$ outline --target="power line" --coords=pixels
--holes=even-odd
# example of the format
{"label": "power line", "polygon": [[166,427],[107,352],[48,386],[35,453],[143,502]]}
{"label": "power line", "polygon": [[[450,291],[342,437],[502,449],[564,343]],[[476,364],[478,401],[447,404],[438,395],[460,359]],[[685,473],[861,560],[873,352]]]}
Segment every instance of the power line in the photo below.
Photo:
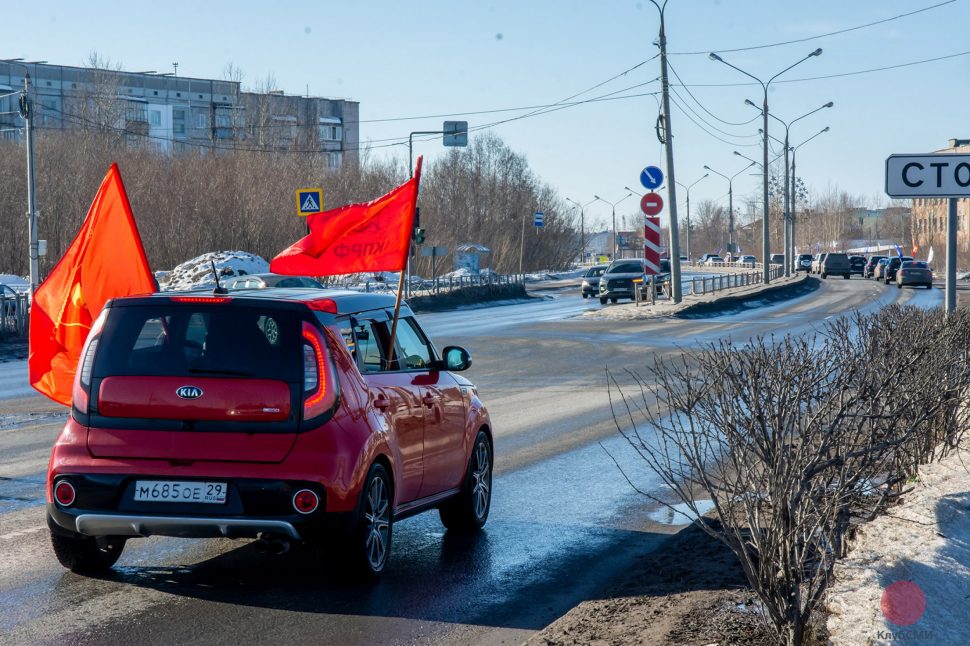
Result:
{"label": "power line", "polygon": [[681,84],[681,86],[693,100],[701,109],[712,117],[727,125],[740,126],[748,125],[760,117],[760,115],[755,115],[747,121],[741,122],[733,122],[725,120],[719,117],[706,108],[703,103],[698,100],[690,90],[688,85],[683,83],[683,81],[672,64],[668,60],[668,66],[674,75]]}
{"label": "power line", "polygon": [[703,51],[681,52],[669,52],[668,55],[706,55],[712,51],[723,53],[727,53],[756,50],[800,43],[859,30],[907,17],[954,3],[957,0],[947,0],[942,2],[909,12],[896,15],[868,23],[812,36],[796,39],[752,46],[726,49],[708,49]]}
{"label": "power line", "polygon": [[[961,52],[914,61],[879,67],[826,75],[788,79],[780,79],[773,82],[775,84],[782,84],[812,81],[859,75],[902,68],[970,55],[970,50]],[[737,82],[733,83],[691,83],[689,87],[726,87],[759,86],[754,82]],[[687,87],[682,84],[676,87]]]}
{"label": "power line", "polygon": [[732,146],[741,147],[756,147],[762,145],[758,143],[737,143],[729,141],[711,132],[697,122],[683,106],[681,106],[677,99],[671,94],[670,99],[680,110],[682,114],[690,120],[696,126],[710,136],[717,140]]}
{"label": "power line", "polygon": [[431,115],[385,118],[360,120],[356,123],[376,123],[415,120],[449,117],[466,116],[532,109],[540,109],[563,103],[589,92],[629,73],[657,58],[659,54],[642,61],[619,73],[582,91],[565,98],[555,103],[546,105],[528,106],[517,108],[508,108],[436,114]]}
{"label": "power line", "polygon": [[[408,136],[403,136],[378,140],[371,140],[354,148],[344,148],[339,151],[329,151],[316,148],[308,149],[279,149],[267,147],[241,145],[237,143],[222,145],[213,141],[204,141],[182,140],[135,131],[124,127],[110,126],[77,114],[65,112],[56,108],[47,107],[43,110],[57,113],[62,120],[79,125],[86,126],[90,129],[112,132],[121,135],[136,136],[144,139],[215,150],[251,152],[262,152],[278,154],[304,154],[334,152],[353,152],[391,147],[404,144],[408,141]],[[623,100],[655,95],[656,91],[615,96],[622,92],[655,82],[655,80],[625,88],[609,93],[580,101],[558,104],[550,104],[550,109],[526,114],[495,122],[474,127],[470,131],[484,130],[509,122],[581,105],[606,101]],[[39,127],[44,130],[62,130],[54,127]],[[394,142],[371,145],[375,142]],[[428,139],[418,139],[419,141],[437,138],[434,136]]]}
{"label": "power line", "polygon": [[[684,105],[680,106],[689,110],[701,121],[710,128],[726,136],[740,138],[751,138],[760,136],[757,133],[744,135],[732,133],[722,129],[706,120],[692,108],[686,100],[671,86],[671,91],[680,101]],[[757,114],[755,118],[758,118]]]}

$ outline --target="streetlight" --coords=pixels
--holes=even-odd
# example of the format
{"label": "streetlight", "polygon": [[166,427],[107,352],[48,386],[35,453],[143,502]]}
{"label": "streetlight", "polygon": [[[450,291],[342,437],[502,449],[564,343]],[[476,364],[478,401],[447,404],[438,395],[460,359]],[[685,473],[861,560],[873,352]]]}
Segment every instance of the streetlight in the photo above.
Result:
{"label": "streetlight", "polygon": [[794,246],[793,237],[790,233],[790,204],[793,194],[789,192],[789,175],[788,154],[790,146],[789,143],[789,132],[791,125],[823,109],[834,107],[834,102],[831,101],[788,122],[787,123],[773,114],[769,113],[770,116],[784,126],[785,130],[785,136],[783,144],[785,157],[784,203],[785,209],[785,277],[789,276],[794,253]]}
{"label": "streetlight", "polygon": [[585,204],[581,204],[576,201],[566,197],[565,200],[579,207],[581,219],[581,246],[580,261],[581,263],[585,261],[586,245],[584,223],[584,211],[585,207],[595,202],[595,199]]}
{"label": "streetlight", "polygon": [[709,176],[709,173],[705,173],[701,178],[690,184],[685,186],[683,183],[677,182],[681,187],[685,188],[686,194],[686,206],[687,210],[686,221],[686,251],[688,262],[690,262],[691,254],[690,236],[691,232],[690,217],[690,191],[692,187],[705,178]]}
{"label": "streetlight", "polygon": [[751,160],[749,164],[730,177],[706,165],[703,168],[718,175],[728,180],[729,186],[729,229],[728,252],[733,254],[735,249],[734,238],[734,222],[733,199],[733,179],[743,172],[750,168],[758,163]]}
{"label": "streetlight", "polygon": [[763,265],[764,269],[763,280],[766,285],[770,280],[770,266],[768,261],[770,257],[770,236],[768,221],[769,207],[768,170],[769,166],[768,155],[768,90],[771,83],[780,76],[811,57],[819,56],[822,52],[822,48],[818,48],[803,58],[774,75],[766,82],[739,68],[725,61],[712,51],[709,55],[710,59],[724,64],[758,82],[763,87],[763,104],[762,108],[764,133],[763,142],[763,207],[764,211],[763,224]]}
{"label": "streetlight", "polygon": [[612,222],[613,244],[613,259],[616,259],[617,251],[618,247],[617,242],[617,237],[616,220],[615,207],[620,203],[633,195],[631,192],[616,202],[610,202],[597,195],[594,195],[594,201],[601,201],[611,206],[612,210]]}
{"label": "streetlight", "polygon": [[795,154],[799,148],[822,134],[829,131],[831,127],[827,126],[799,144],[792,147],[791,194],[793,197],[791,207],[791,226],[792,244],[794,248],[795,232],[795,205],[796,201],[794,197],[796,194],[795,188],[796,176]]}

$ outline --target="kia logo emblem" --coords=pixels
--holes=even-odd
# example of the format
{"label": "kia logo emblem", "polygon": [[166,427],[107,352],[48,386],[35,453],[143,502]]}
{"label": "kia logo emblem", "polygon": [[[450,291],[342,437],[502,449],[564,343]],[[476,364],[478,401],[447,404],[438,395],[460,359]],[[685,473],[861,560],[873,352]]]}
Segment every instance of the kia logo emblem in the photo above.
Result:
{"label": "kia logo emblem", "polygon": [[203,392],[201,388],[194,386],[183,386],[176,389],[176,394],[179,398],[186,399],[196,399],[202,396]]}

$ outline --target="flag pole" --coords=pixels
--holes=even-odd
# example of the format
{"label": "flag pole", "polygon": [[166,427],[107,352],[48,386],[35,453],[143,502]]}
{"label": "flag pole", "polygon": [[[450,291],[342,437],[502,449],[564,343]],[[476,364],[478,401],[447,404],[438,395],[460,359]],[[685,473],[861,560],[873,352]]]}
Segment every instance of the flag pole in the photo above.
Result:
{"label": "flag pole", "polygon": [[394,353],[394,345],[405,283],[405,263],[409,260],[411,246],[410,239],[410,235],[413,234],[414,220],[417,204],[418,193],[420,185],[420,176],[423,156],[419,156],[416,168],[413,172],[412,176],[417,184],[415,197],[412,212],[411,222],[409,234],[409,241],[406,250],[405,260],[401,267],[399,283],[396,298],[386,358],[386,368],[391,370],[391,358]]}

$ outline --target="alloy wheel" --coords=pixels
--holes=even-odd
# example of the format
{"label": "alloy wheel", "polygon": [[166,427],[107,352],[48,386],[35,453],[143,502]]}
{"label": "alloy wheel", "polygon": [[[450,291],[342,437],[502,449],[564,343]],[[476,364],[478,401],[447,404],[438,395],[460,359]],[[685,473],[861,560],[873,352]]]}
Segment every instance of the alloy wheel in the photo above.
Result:
{"label": "alloy wheel", "polygon": [[490,501],[491,469],[489,451],[487,442],[483,441],[476,446],[475,463],[472,473],[474,481],[472,492],[476,517],[480,519],[484,517],[488,510]]}
{"label": "alloy wheel", "polygon": [[366,557],[371,568],[377,572],[381,569],[387,557],[389,533],[389,501],[388,490],[383,478],[375,477],[372,481],[367,495],[364,515],[367,525],[365,543]]}

